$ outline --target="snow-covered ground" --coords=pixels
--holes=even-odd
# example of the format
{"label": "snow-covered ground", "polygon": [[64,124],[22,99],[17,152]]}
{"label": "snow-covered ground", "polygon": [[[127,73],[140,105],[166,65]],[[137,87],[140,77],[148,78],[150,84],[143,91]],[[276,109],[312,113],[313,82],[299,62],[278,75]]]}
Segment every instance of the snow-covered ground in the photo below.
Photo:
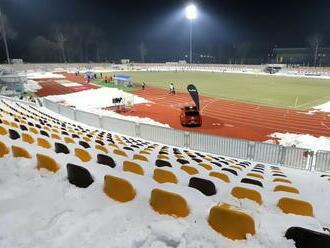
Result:
{"label": "snow-covered ground", "polygon": [[[310,149],[314,151],[321,150],[330,151],[330,138],[326,137],[315,137],[311,135],[300,134],[288,133],[274,133],[270,135],[270,137],[275,138],[280,145],[287,146],[297,146],[295,147]],[[274,143],[274,140],[269,140],[265,142]]]}
{"label": "snow-covered ground", "polygon": [[94,89],[77,92],[69,94],[49,96],[45,97],[48,99],[55,102],[60,102],[67,106],[74,106],[76,109],[88,111],[93,111],[97,109],[115,106],[116,105],[112,102],[113,98],[118,98],[122,97],[124,101],[131,101],[131,104],[136,104],[145,103],[149,102],[145,99],[140,97],[123,91],[116,88],[108,88],[104,87],[102,88]]}
{"label": "snow-covered ground", "polygon": [[113,98],[118,98],[122,97],[124,102],[130,105],[138,104],[143,103],[148,103],[149,101],[143,98],[123,91],[115,88],[108,88],[104,87],[104,88],[95,89],[82,91],[74,93],[62,95],[47,96],[46,98],[54,102],[60,103],[66,106],[71,106],[77,109],[89,112],[100,115],[114,117],[120,119],[132,121],[140,123],[155,125],[165,127],[170,127],[166,124],[160,123],[149,118],[144,118],[132,116],[126,116],[122,115],[110,110],[104,110],[104,108],[115,106],[115,105],[112,101]]}
{"label": "snow-covered ground", "polygon": [[23,73],[24,72],[19,73],[25,76],[29,79],[47,79],[54,78],[59,79],[66,78],[62,75],[57,73],[42,71],[35,71],[31,70]]}
{"label": "snow-covered ground", "polygon": [[[132,160],[133,152],[127,151],[127,158],[115,155],[111,147],[107,146],[109,153],[118,166],[112,168],[98,164],[94,155],[101,152],[94,148],[95,142],[91,140],[89,152],[94,158],[88,162],[82,162],[72,154],[56,154],[53,149],[45,149],[33,144],[24,143],[19,139],[13,140],[6,136],[0,136],[2,141],[8,146],[15,145],[22,146],[31,153],[33,159],[15,158],[10,153],[0,160],[0,248],[41,248],[45,247],[52,248],[62,247],[67,248],[112,247],[116,248],[145,247],[163,248],[168,247],[187,247],[260,248],[294,248],[293,242],[283,237],[285,230],[292,226],[299,226],[321,231],[323,227],[330,227],[330,209],[329,182],[315,173],[285,168],[280,168],[299,190],[299,195],[282,192],[273,192],[272,174],[270,168],[266,165],[263,183],[264,189],[254,185],[243,184],[244,186],[259,191],[263,198],[263,204],[259,206],[254,201],[237,199],[230,195],[231,188],[238,185],[243,186],[240,181],[250,170],[254,164],[242,171],[236,176],[228,173],[231,183],[226,183],[208,176],[208,171],[186,156],[191,165],[201,170],[197,177],[205,178],[213,181],[217,189],[216,195],[207,197],[193,188],[187,187],[190,176],[181,171],[171,147],[169,147],[169,162],[175,166],[168,168],[178,176],[178,184],[159,184],[152,179],[155,161],[162,145],[158,146],[149,157],[150,162],[138,161],[145,171],[145,176],[136,175],[122,170],[123,160]],[[206,221],[211,207],[223,203],[228,203],[235,206],[254,218],[256,227],[256,235],[241,241],[232,241],[215,232]],[[160,215],[149,206],[150,191],[155,188],[159,188],[178,193],[187,200],[191,213],[187,218],[176,218],[165,215]],[[137,194],[135,199],[126,203],[119,203],[106,196],[103,191],[103,177],[108,174],[124,178],[133,184]],[[314,208],[315,218],[282,213],[276,206],[278,199],[284,196],[298,198],[311,202]],[[96,181],[86,189],[78,188],[67,181],[66,163],[73,163],[88,169]],[[36,169],[35,153],[41,153],[52,157],[60,165],[60,169],[56,174]],[[66,144],[71,151],[79,145],[76,144]],[[3,118],[14,119],[10,115],[4,114]],[[221,172],[221,168],[214,166],[213,170]],[[232,165],[234,161],[229,158],[224,158]],[[46,138],[53,144],[59,141]],[[125,146],[118,143],[119,148]],[[179,150],[184,154],[183,147]]]}
{"label": "snow-covered ground", "polygon": [[28,78],[27,83],[24,84],[24,87],[25,91],[32,92],[37,92],[40,88],[41,90],[41,87],[38,82],[34,80],[29,79]]}
{"label": "snow-covered ground", "polygon": [[316,110],[318,110],[316,111],[329,112],[330,114],[330,101],[328,102],[323,104],[315,107],[312,108]]}

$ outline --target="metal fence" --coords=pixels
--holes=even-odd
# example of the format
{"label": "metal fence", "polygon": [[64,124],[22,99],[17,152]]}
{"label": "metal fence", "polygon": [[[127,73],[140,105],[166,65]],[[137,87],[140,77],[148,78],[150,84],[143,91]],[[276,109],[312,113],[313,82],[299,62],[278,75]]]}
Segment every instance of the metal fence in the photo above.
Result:
{"label": "metal fence", "polygon": [[188,148],[194,150],[206,152],[236,158],[249,160],[257,162],[283,166],[305,170],[330,171],[330,152],[324,151],[319,151],[315,153],[308,149],[292,147],[286,147],[274,144],[257,142],[199,133],[192,132],[188,132],[162,127],[146,124],[141,124],[134,122],[105,116],[101,116],[87,112],[78,110],[55,103],[44,98],[44,106],[53,111],[76,121],[84,123],[94,127],[101,128],[114,132],[155,142],[162,143],[174,146]]}
{"label": "metal fence", "polygon": [[318,171],[330,171],[330,152],[328,151],[317,151],[315,157],[315,170]]}

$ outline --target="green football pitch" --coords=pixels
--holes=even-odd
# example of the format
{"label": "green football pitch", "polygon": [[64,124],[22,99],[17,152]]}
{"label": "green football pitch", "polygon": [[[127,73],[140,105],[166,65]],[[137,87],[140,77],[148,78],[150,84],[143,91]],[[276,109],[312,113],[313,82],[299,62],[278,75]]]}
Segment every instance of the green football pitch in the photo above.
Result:
{"label": "green football pitch", "polygon": [[145,82],[147,86],[153,86],[168,89],[170,81],[174,83],[176,90],[181,91],[185,91],[188,84],[193,83],[198,89],[201,95],[225,99],[230,99],[245,102],[255,103],[263,105],[291,108],[306,109],[322,104],[330,100],[330,80],[326,79],[322,79],[261,75],[232,73],[202,72],[144,72],[124,71],[119,74],[131,75],[135,83],[140,83]]}

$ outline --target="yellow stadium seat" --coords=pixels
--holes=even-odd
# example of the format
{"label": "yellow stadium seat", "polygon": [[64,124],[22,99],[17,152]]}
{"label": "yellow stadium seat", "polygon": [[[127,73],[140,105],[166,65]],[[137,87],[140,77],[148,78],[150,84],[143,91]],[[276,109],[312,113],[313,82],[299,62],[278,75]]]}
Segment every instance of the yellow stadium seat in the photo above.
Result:
{"label": "yellow stadium seat", "polygon": [[91,156],[88,151],[78,148],[75,148],[75,156],[77,156],[82,162],[86,162],[90,161],[92,157]]}
{"label": "yellow stadium seat", "polygon": [[138,164],[133,162],[128,161],[124,161],[123,164],[123,171],[126,171],[134,173],[140,175],[144,175],[144,171],[142,167]]}
{"label": "yellow stadium seat", "polygon": [[88,143],[88,142],[92,141],[87,137],[83,137],[83,140]]}
{"label": "yellow stadium seat", "polygon": [[276,187],[275,185],[274,192],[281,191],[292,193],[299,194],[299,190],[293,187],[282,185],[277,185]]}
{"label": "yellow stadium seat", "polygon": [[15,128],[19,128],[18,124],[15,122],[11,122],[11,126]]}
{"label": "yellow stadium seat", "polygon": [[51,134],[51,138],[54,139],[61,140],[61,137],[57,134],[53,134],[55,133]]}
{"label": "yellow stadium seat", "polygon": [[5,120],[2,120],[3,124],[9,126],[10,126],[10,125],[9,121]]}
{"label": "yellow stadium seat", "polygon": [[150,151],[149,153],[147,150],[143,150],[138,153],[143,154],[150,155]]}
{"label": "yellow stadium seat", "polygon": [[52,128],[51,131],[55,133],[59,134],[60,132],[58,129],[54,128]]}
{"label": "yellow stadium seat", "polygon": [[50,128],[47,126],[43,126],[43,129],[47,131],[50,131]]}
{"label": "yellow stadium seat", "polygon": [[194,175],[199,173],[199,171],[195,168],[191,166],[183,165],[182,167],[181,165],[181,170],[182,170],[189,174],[190,175]]}
{"label": "yellow stadium seat", "polygon": [[209,176],[215,177],[227,183],[230,183],[230,179],[229,179],[228,175],[224,174],[224,173],[212,171],[212,172],[209,173]]}
{"label": "yellow stadium seat", "polygon": [[186,201],[183,197],[178,194],[159,189],[153,189],[151,193],[150,204],[153,209],[157,212],[161,214],[173,215],[179,217],[184,217],[188,216],[190,211],[188,205]]}
{"label": "yellow stadium seat", "polygon": [[37,138],[37,142],[38,146],[40,146],[44,148],[49,149],[51,148],[51,145],[46,139],[42,138]]}
{"label": "yellow stadium seat", "polygon": [[261,194],[257,191],[255,190],[242,187],[234,187],[231,192],[231,194],[235,197],[239,199],[244,199],[246,198],[256,202],[260,205],[262,204],[262,198]]}
{"label": "yellow stadium seat", "polygon": [[29,152],[25,149],[21,147],[16,146],[12,146],[12,152],[14,157],[19,157],[28,158],[28,159],[32,158],[32,157]]}
{"label": "yellow stadium seat", "polygon": [[134,154],[133,159],[134,160],[148,161],[148,158],[142,155],[138,154]]}
{"label": "yellow stadium seat", "polygon": [[102,146],[97,144],[96,146],[95,144],[95,149],[102,151],[105,153],[108,153],[108,149],[107,151],[106,147]]}
{"label": "yellow stadium seat", "polygon": [[162,154],[158,155],[157,159],[158,158],[159,159],[163,159],[167,160],[170,158],[168,156]]}
{"label": "yellow stadium seat", "polygon": [[118,148],[118,146],[112,143],[110,143],[107,145],[115,148]]}
{"label": "yellow stadium seat", "polygon": [[255,173],[248,173],[247,176],[252,177],[259,178],[260,179],[264,179],[264,178],[261,174]]}
{"label": "yellow stadium seat", "polygon": [[233,240],[241,240],[246,239],[246,235],[249,234],[253,235],[256,233],[255,228],[255,224],[253,218],[247,214],[230,208],[230,206],[226,205],[220,206],[215,206],[211,208],[209,215],[208,221],[211,227],[216,231],[226,237]]}
{"label": "yellow stadium seat", "polygon": [[290,180],[283,178],[276,178],[272,180],[274,181],[272,182],[280,182],[287,183],[291,184],[292,182]]}
{"label": "yellow stadium seat", "polygon": [[135,198],[136,194],[135,190],[131,183],[124,179],[117,177],[112,176],[107,174],[104,178],[104,192],[111,198],[117,201],[122,202],[127,202],[132,200]]}
{"label": "yellow stadium seat", "polygon": [[114,149],[113,152],[114,154],[125,157],[128,157],[126,153],[123,151],[118,149]]}
{"label": "yellow stadium seat", "polygon": [[75,142],[72,138],[68,137],[64,137],[64,140],[66,144],[72,144],[73,143],[74,145]]}
{"label": "yellow stadium seat", "polygon": [[313,217],[314,216],[313,212],[313,208],[311,204],[305,201],[300,200],[291,198],[284,197],[279,200],[277,205],[284,213],[289,214],[294,214],[298,215],[309,216]]}
{"label": "yellow stadium seat", "polygon": [[2,126],[0,126],[0,135],[7,135],[8,134],[8,130]]}
{"label": "yellow stadium seat", "polygon": [[29,132],[36,134],[38,134],[39,133],[37,129],[33,127],[29,127]]}
{"label": "yellow stadium seat", "polygon": [[22,141],[26,142],[30,144],[33,144],[35,142],[34,138],[30,135],[26,133],[23,133],[22,136]]}
{"label": "yellow stadium seat", "polygon": [[46,155],[40,154],[38,154],[36,155],[37,159],[37,169],[45,168],[46,169],[53,172],[57,172],[59,169],[60,168],[54,159]]}
{"label": "yellow stadium seat", "polygon": [[159,169],[155,169],[153,175],[153,179],[159,183],[172,183],[177,184],[177,179],[176,175],[172,172],[167,170]]}
{"label": "yellow stadium seat", "polygon": [[199,165],[203,167],[207,170],[211,170],[214,168],[210,165],[205,163],[199,163]]}
{"label": "yellow stadium seat", "polygon": [[8,148],[4,143],[0,141],[0,158],[1,158],[5,155],[9,153],[9,149]]}
{"label": "yellow stadium seat", "polygon": [[208,157],[204,157],[204,159],[210,162],[214,161],[213,160],[213,159]]}

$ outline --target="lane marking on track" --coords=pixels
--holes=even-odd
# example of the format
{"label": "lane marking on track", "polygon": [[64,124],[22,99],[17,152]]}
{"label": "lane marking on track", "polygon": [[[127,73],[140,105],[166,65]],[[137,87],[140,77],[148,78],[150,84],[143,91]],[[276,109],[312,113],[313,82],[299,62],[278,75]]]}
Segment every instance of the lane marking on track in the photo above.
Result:
{"label": "lane marking on track", "polygon": [[215,99],[215,100],[209,102],[204,106],[203,107],[201,110],[201,113],[203,113],[204,109],[206,109],[209,105],[218,101],[218,100]]}
{"label": "lane marking on track", "polygon": [[329,130],[330,128],[323,122],[321,122],[321,125],[325,127]]}

